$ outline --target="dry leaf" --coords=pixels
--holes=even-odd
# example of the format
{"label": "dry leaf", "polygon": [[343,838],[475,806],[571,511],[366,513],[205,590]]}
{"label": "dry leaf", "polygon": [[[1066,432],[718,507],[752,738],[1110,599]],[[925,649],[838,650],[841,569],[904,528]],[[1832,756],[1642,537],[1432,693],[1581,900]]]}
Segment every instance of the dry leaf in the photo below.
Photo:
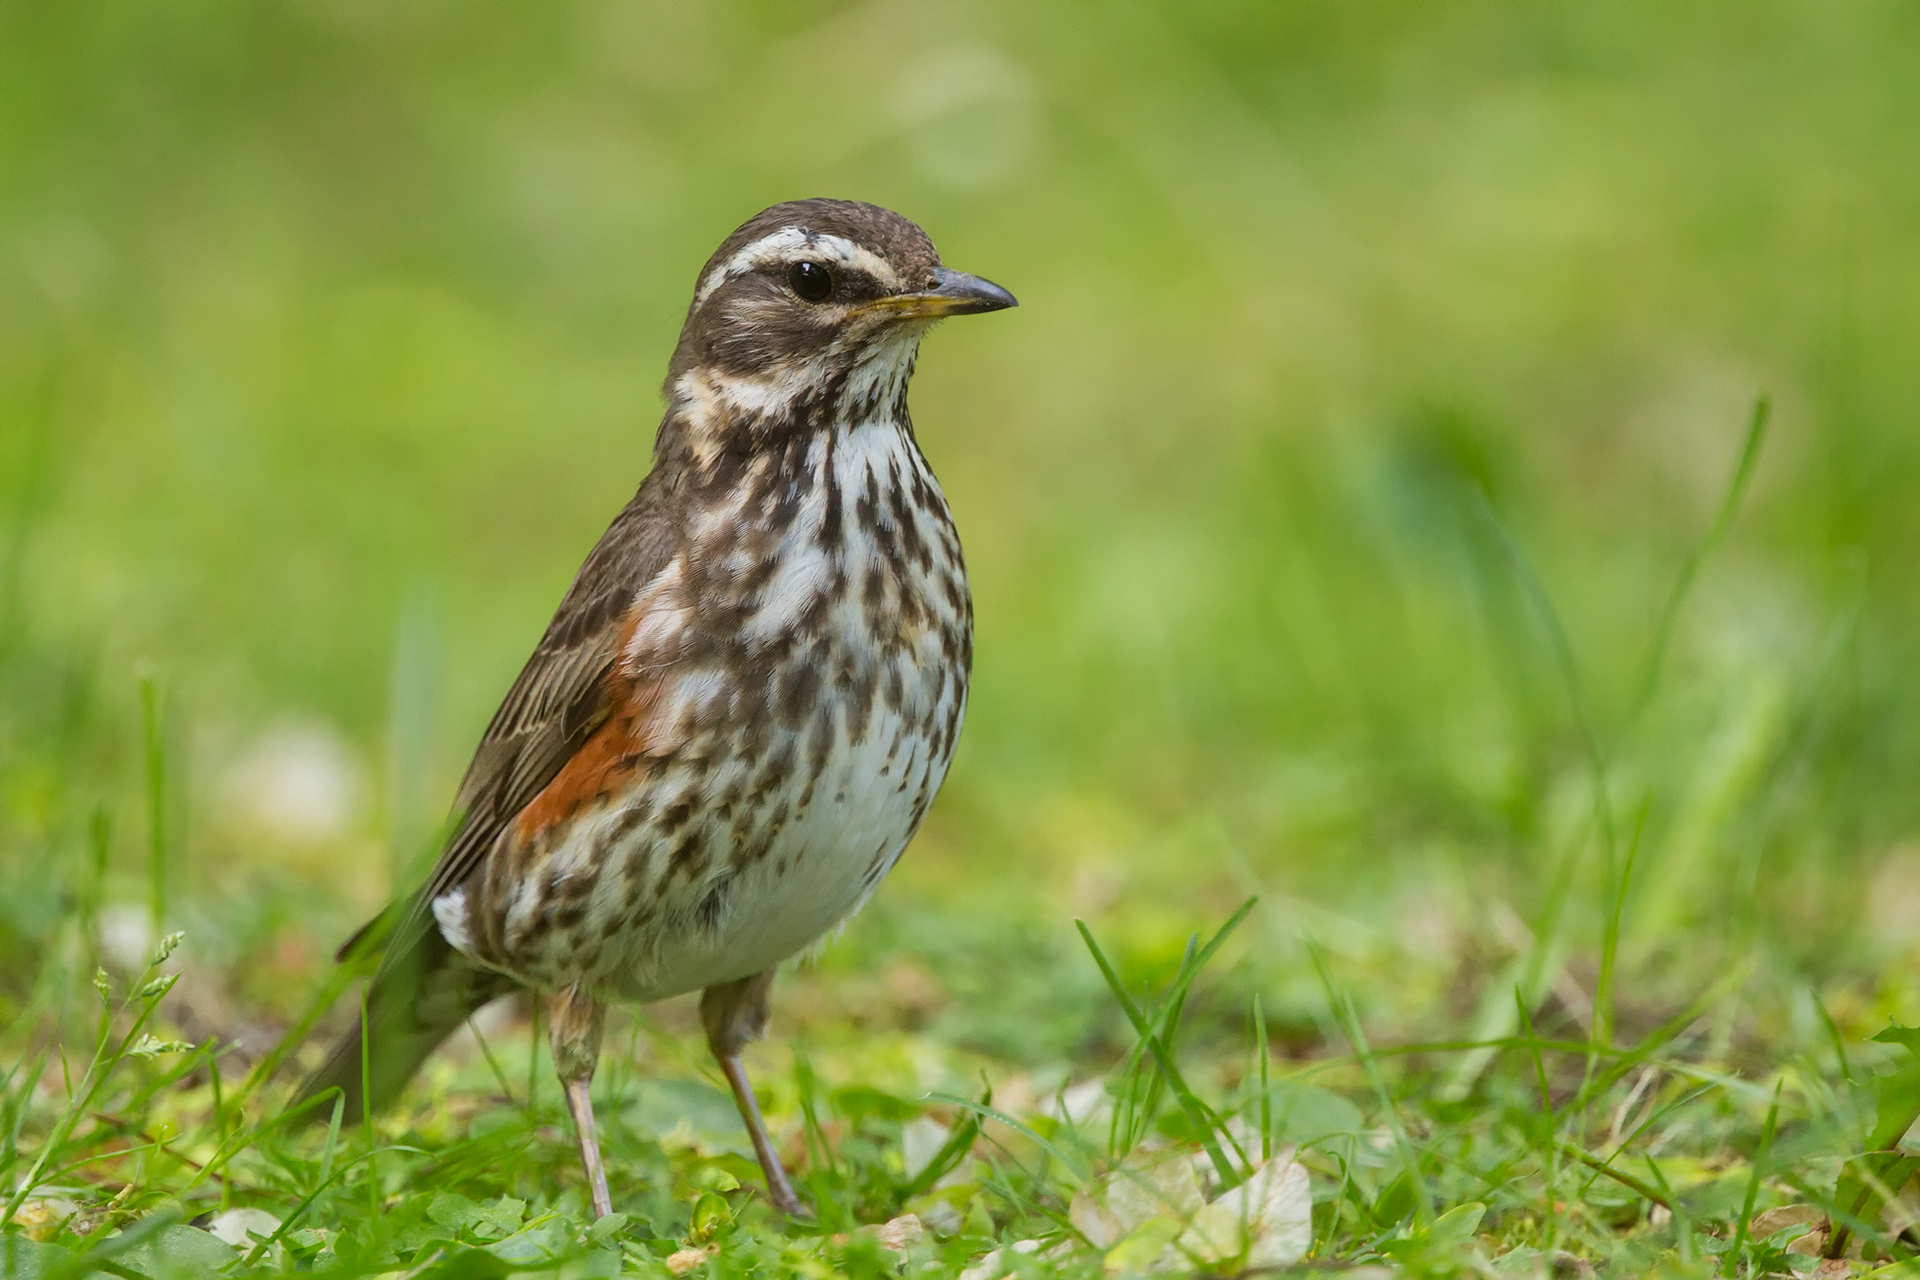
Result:
{"label": "dry leaf", "polygon": [[1130,1155],[1125,1163],[1076,1193],[1068,1211],[1071,1223],[1098,1249],[1109,1249],[1153,1219],[1172,1218],[1184,1223],[1205,1204],[1190,1161],[1182,1153],[1141,1149]]}
{"label": "dry leaf", "polygon": [[682,1249],[670,1255],[666,1260],[666,1266],[675,1276],[681,1276],[698,1267],[710,1257],[718,1252],[718,1244],[713,1244],[702,1247]]}
{"label": "dry leaf", "polygon": [[1029,1254],[1039,1252],[1041,1242],[1029,1239],[1018,1241],[1008,1246],[990,1252],[972,1266],[961,1272],[956,1280],[998,1280],[1007,1274],[1011,1267],[1010,1254]]}
{"label": "dry leaf", "polygon": [[20,1225],[28,1238],[38,1241],[49,1241],[58,1236],[63,1225],[78,1213],[78,1206],[72,1202],[61,1198],[35,1198],[25,1202],[11,1220]]}
{"label": "dry leaf", "polygon": [[1750,1224],[1749,1233],[1750,1238],[1757,1241],[1763,1241],[1790,1227],[1804,1227],[1810,1232],[1825,1216],[1821,1209],[1811,1204],[1790,1204],[1770,1209],[1756,1215]]}
{"label": "dry leaf", "polygon": [[1143,1151],[1075,1196],[1068,1213],[1073,1224],[1095,1247],[1106,1251],[1109,1272],[1173,1269],[1192,1262],[1213,1263],[1241,1260],[1249,1267],[1280,1267],[1299,1261],[1312,1246],[1311,1193],[1307,1171],[1286,1152],[1274,1157],[1240,1185],[1205,1204],[1192,1162],[1179,1154]]}
{"label": "dry leaf", "polygon": [[905,1173],[910,1180],[919,1176],[943,1148],[953,1133],[948,1127],[931,1117],[922,1116],[909,1121],[902,1129],[902,1144]]}
{"label": "dry leaf", "polygon": [[217,1214],[207,1223],[206,1231],[244,1254],[257,1243],[249,1234],[263,1240],[272,1236],[282,1226],[282,1220],[271,1213],[257,1208],[233,1208]]}
{"label": "dry leaf", "polygon": [[916,1214],[906,1213],[876,1227],[868,1228],[883,1247],[898,1253],[904,1253],[923,1241],[925,1233],[922,1222]]}
{"label": "dry leaf", "polygon": [[1208,1263],[1242,1259],[1247,1267],[1283,1267],[1302,1259],[1312,1246],[1311,1195],[1308,1172],[1287,1153],[1273,1157],[1246,1181],[1195,1213],[1189,1228],[1176,1245],[1184,1255]]}

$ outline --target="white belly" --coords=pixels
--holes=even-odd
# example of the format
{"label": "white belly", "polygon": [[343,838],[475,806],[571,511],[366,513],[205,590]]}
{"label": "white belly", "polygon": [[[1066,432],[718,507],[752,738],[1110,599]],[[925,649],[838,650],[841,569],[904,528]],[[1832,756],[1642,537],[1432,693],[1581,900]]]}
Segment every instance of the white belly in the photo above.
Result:
{"label": "white belly", "polygon": [[[799,782],[765,798],[753,837],[730,849],[698,880],[668,886],[662,914],[630,936],[608,981],[626,999],[656,1000],[756,973],[789,959],[838,926],[862,904],[899,857],[944,776],[947,760],[930,760],[925,736],[906,731],[898,713],[875,710],[862,741],[838,733],[809,797]],[[626,856],[656,861],[664,856],[658,846],[625,850]],[[719,891],[725,901],[703,911]]]}

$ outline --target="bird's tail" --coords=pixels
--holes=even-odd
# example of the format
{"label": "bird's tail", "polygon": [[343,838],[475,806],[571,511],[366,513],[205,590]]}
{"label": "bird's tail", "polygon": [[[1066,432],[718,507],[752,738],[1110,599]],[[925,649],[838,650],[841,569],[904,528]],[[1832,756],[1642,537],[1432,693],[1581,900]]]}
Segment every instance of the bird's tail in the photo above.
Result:
{"label": "bird's tail", "polygon": [[[360,1120],[369,1097],[375,1111],[393,1101],[426,1057],[474,1011],[517,986],[508,976],[481,967],[451,947],[430,924],[413,938],[396,940],[374,978],[368,994],[364,1022],[359,1018],[334,1045],[323,1065],[307,1079],[293,1104],[296,1109],[337,1088],[344,1097],[343,1123]],[[322,1121],[332,1114],[331,1102],[322,1101],[306,1110],[302,1122]]]}

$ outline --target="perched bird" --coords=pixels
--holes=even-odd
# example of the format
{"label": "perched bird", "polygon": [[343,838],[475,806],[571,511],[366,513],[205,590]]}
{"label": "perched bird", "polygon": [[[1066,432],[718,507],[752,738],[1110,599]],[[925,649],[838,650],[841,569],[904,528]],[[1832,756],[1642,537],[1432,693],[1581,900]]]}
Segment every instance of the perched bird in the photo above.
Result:
{"label": "perched bird", "polygon": [[895,863],[942,784],[962,722],[971,660],[971,597],[951,512],[913,434],[906,397],[921,338],[936,319],[1017,306],[1003,287],[945,267],[927,235],[909,219],[870,204],[815,198],[769,207],[728,236],[702,270],[664,385],[667,406],[645,480],[588,557],[482,739],[456,799],[457,825],[426,885],[375,922],[389,931],[367,1001],[364,1099],[361,1027],[350,1030],[304,1087],[297,1106],[339,1088],[349,1117],[392,1100],[426,1056],[485,1001],[521,988],[542,998],[554,1061],[576,1128],[596,1216],[612,1212],[589,1099],[607,1001],[647,1002],[702,989],[700,1016],[780,1211],[804,1212],[772,1146],[738,1055],[766,1030],[774,969],[854,913]]}

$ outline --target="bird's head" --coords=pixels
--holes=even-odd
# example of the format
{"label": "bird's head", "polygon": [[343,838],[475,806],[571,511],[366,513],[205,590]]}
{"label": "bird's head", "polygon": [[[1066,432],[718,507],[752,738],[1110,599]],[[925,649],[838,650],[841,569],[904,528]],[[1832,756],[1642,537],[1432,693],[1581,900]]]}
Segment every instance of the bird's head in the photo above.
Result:
{"label": "bird's head", "polygon": [[999,310],[1017,305],[1014,296],[996,284],[944,267],[930,239],[914,222],[870,203],[812,198],[776,205],[753,217],[727,238],[702,270],[664,388],[671,405],[694,426],[729,424],[729,433],[756,422],[825,425],[830,418],[873,416],[903,397],[920,338],[931,323],[943,317]]}

